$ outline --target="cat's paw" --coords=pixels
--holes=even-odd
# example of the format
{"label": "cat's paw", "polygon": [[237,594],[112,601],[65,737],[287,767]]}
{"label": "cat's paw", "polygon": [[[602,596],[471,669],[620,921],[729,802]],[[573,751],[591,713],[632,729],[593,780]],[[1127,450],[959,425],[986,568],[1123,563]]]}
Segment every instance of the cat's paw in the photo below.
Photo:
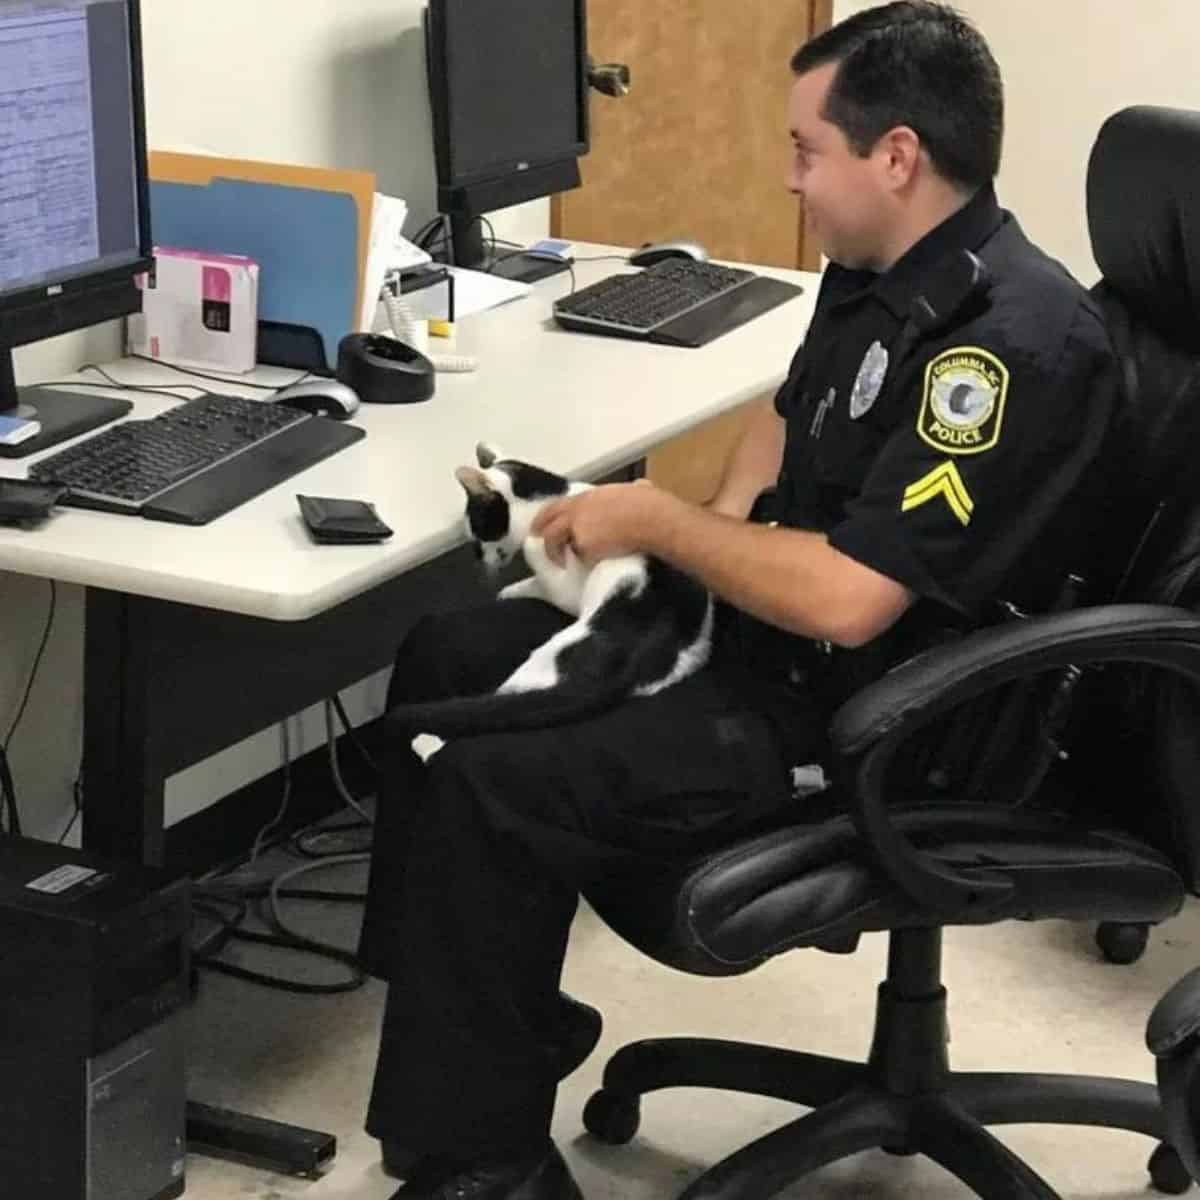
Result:
{"label": "cat's paw", "polygon": [[413,750],[422,760],[426,761],[443,748],[445,744],[443,739],[434,734],[422,733],[413,738],[411,745]]}
{"label": "cat's paw", "polygon": [[502,600],[523,599],[542,599],[542,594],[537,578],[531,577],[508,585],[498,591],[498,599]]}

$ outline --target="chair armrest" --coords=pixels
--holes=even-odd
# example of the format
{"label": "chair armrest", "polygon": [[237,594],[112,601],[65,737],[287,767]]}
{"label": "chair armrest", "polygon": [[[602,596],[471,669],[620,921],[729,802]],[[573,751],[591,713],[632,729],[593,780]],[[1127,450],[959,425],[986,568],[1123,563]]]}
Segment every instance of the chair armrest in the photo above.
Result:
{"label": "chair armrest", "polygon": [[1180,1158],[1193,1180],[1200,1179],[1200,1140],[1197,1136],[1196,1106],[1200,1091],[1200,967],[1181,978],[1159,1001],[1147,1024],[1146,1043],[1156,1059],[1156,1071],[1168,1141]]}
{"label": "chair armrest", "polygon": [[945,712],[1011,681],[1053,670],[1112,662],[1142,663],[1161,667],[1200,682],[1200,618],[1181,608],[1146,605],[1111,605],[1037,617],[980,631],[904,662],[844,704],[832,721],[831,732],[854,823],[887,875],[915,901],[942,919],[998,901],[1013,889],[1008,879],[958,872],[915,849],[890,821],[885,786],[890,762],[909,737]]}

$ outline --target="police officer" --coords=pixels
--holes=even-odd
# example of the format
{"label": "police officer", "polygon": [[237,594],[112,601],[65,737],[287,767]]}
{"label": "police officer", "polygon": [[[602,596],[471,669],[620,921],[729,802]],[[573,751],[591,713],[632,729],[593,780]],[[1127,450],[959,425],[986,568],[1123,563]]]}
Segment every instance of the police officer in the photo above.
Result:
{"label": "police officer", "polygon": [[[548,1136],[556,1083],[585,1057],[599,1035],[599,1016],[558,991],[568,932],[580,889],[617,876],[631,888],[655,869],[763,827],[812,815],[793,794],[791,768],[821,758],[828,711],[849,691],[951,631],[990,622],[999,603],[1031,612],[1051,606],[1086,532],[1095,462],[1117,398],[1117,370],[1098,313],[1078,283],[1030,243],[993,195],[1004,119],[999,71],[982,38],[962,17],[939,4],[908,0],[861,12],[801,48],[792,63],[790,190],[803,198],[811,229],[829,258],[810,332],[773,404],[754,416],[713,503],[701,509],[645,484],[600,487],[547,508],[537,526],[552,554],[595,559],[638,550],[657,555],[703,580],[722,601],[713,664],[681,684],[592,720],[538,732],[458,739],[423,763],[398,746],[379,816],[361,955],[390,984],[367,1129],[383,1142],[385,1167],[408,1178],[395,1200],[575,1200],[581,1193]],[[425,619],[406,639],[397,660],[392,700],[426,699],[493,688],[565,619],[539,602],[518,601]],[[747,521],[757,496],[776,484],[775,524]]]}

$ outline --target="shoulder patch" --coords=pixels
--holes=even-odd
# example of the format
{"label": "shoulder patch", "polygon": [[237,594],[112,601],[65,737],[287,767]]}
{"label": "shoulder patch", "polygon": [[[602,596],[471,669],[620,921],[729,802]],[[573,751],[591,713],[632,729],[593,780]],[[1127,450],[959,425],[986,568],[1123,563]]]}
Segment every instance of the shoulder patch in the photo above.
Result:
{"label": "shoulder patch", "polygon": [[980,453],[994,447],[1000,438],[1009,378],[1009,370],[995,355],[978,347],[960,346],[944,351],[931,360],[926,367],[917,431],[922,440],[943,453],[957,455]]}

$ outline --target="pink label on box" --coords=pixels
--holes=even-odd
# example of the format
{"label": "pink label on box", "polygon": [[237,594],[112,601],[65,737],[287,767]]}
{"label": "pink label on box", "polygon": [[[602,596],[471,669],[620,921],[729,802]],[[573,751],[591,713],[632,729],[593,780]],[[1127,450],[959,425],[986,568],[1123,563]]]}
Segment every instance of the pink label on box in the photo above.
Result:
{"label": "pink label on box", "polygon": [[213,253],[192,249],[164,246],[156,246],[154,251],[157,256],[181,258],[191,260],[204,260],[234,266],[246,267],[254,265],[254,260],[246,256],[220,253]]}
{"label": "pink label on box", "polygon": [[205,266],[203,270],[202,295],[205,300],[229,303],[231,299],[232,286],[229,272],[219,267]]}

